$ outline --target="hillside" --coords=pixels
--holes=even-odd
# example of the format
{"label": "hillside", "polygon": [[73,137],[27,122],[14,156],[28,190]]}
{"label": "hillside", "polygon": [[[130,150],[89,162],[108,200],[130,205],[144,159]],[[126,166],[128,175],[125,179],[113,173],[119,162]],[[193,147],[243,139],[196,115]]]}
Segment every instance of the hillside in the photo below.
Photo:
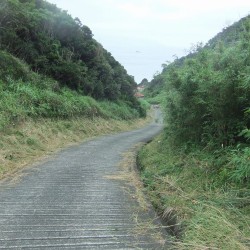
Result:
{"label": "hillside", "polygon": [[[145,90],[145,94],[150,99],[159,99],[165,115],[165,129],[163,134],[140,152],[139,160],[141,169],[141,174],[151,200],[165,221],[167,226],[175,236],[177,246],[183,249],[249,249],[250,237],[250,228],[248,222],[250,218],[250,160],[250,45],[250,16],[247,16],[226,29],[210,40],[208,44],[203,47],[199,45],[187,56],[176,60],[172,63],[165,66],[162,72],[153,79],[149,91]],[[157,96],[152,96],[153,92]]]}
{"label": "hillside", "polygon": [[132,76],[128,75],[123,66],[93,38],[91,30],[78,19],[73,19],[67,12],[43,0],[0,0],[0,139],[0,179],[14,173],[19,169],[43,156],[55,151],[59,148],[81,141],[86,138],[111,132],[115,132],[140,126],[145,123],[146,109],[134,96],[134,91],[136,84]]}
{"label": "hillside", "polygon": [[[248,116],[250,99],[249,86],[249,69],[250,61],[249,57],[250,19],[249,15],[231,26],[225,29],[209,41],[209,43],[202,48],[199,44],[195,50],[184,58],[176,59],[173,63],[164,66],[162,73],[156,76],[151,82],[145,92],[150,97],[157,95],[163,91],[165,95],[166,112],[171,122],[168,122],[168,126],[175,128],[177,124],[183,128],[183,132],[180,136],[180,142],[184,141],[183,135],[188,136],[187,141],[205,146],[210,140],[218,140],[218,145],[223,144],[225,146],[233,145],[238,142],[246,142],[243,137],[238,135],[250,125],[250,121]],[[202,137],[206,135],[206,139]]]}
{"label": "hillside", "polygon": [[66,86],[82,94],[91,96],[97,99],[104,99],[115,100],[122,99],[130,101],[133,99],[133,90],[136,84],[133,78],[126,71],[122,65],[113,58],[111,54],[102,47],[93,37],[92,31],[77,18],[73,19],[67,12],[58,8],[54,5],[42,0],[2,0],[0,4],[0,49],[8,52],[27,63],[32,71],[48,76],[58,81],[61,86]]}
{"label": "hillside", "polygon": [[24,120],[28,117],[34,117],[65,118],[83,116],[89,117],[98,116],[106,118],[130,119],[145,115],[145,110],[133,95],[136,84],[132,76],[128,75],[123,66],[118,62],[94,39],[91,30],[78,19],[74,19],[65,11],[43,0],[3,0],[0,4],[0,83],[1,89],[0,114],[1,118],[0,129],[5,127],[10,122]]}
{"label": "hillside", "polygon": [[242,35],[244,35],[245,31],[247,31],[249,24],[250,15],[248,15],[237,22],[223,29],[223,31],[219,32],[216,36],[211,39],[210,39],[206,45],[206,47],[215,48],[215,47],[219,42],[223,42],[224,45],[232,46],[234,44],[238,42],[242,39]]}
{"label": "hillside", "polygon": [[[175,67],[182,66],[186,59],[195,57],[200,49],[204,48],[209,49],[215,49],[219,46],[226,46],[224,47],[232,46],[241,40],[244,36],[245,32],[248,28],[249,23],[250,15],[249,15],[231,25],[225,28],[214,37],[211,39],[203,46],[199,44],[194,48],[192,48],[190,53],[186,56],[180,58],[176,58],[174,62]],[[163,78],[164,72],[169,69],[168,65],[163,64],[162,74],[155,76],[153,80],[147,84],[147,87],[145,91],[145,95],[147,96],[149,101],[154,103],[159,101],[162,99],[160,94],[163,90]]]}

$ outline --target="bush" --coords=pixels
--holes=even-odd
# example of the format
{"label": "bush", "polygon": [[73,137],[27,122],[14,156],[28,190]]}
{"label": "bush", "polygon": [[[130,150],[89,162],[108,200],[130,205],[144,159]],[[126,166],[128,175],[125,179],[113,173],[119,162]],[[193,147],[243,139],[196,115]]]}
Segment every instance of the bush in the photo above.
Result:
{"label": "bush", "polygon": [[229,179],[241,185],[248,185],[249,189],[250,187],[250,149],[249,147],[245,147],[247,148],[233,150],[231,154],[230,161],[228,165],[230,170],[229,175]]}

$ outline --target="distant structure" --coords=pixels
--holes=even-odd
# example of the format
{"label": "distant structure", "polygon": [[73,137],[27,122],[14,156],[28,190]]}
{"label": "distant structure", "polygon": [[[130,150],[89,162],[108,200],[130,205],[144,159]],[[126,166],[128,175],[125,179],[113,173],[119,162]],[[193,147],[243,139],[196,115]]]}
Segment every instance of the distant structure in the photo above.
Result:
{"label": "distant structure", "polygon": [[145,86],[143,85],[141,85],[137,87],[137,91],[140,92],[142,92],[145,88]]}
{"label": "distant structure", "polygon": [[136,92],[134,95],[135,97],[140,98],[144,98],[144,95],[142,93]]}
{"label": "distant structure", "polygon": [[134,96],[138,98],[144,98],[144,94],[143,96],[142,92],[144,90],[145,86],[143,85],[138,85],[135,92]]}

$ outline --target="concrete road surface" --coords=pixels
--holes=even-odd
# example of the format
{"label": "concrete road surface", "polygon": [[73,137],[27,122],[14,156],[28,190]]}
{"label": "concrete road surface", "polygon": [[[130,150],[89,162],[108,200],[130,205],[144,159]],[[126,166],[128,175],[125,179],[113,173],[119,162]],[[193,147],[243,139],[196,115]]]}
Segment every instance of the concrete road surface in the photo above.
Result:
{"label": "concrete road surface", "polygon": [[126,188],[127,183],[123,180],[107,178],[107,176],[114,175],[119,172],[119,163],[122,159],[122,153],[132,148],[135,144],[148,140],[157,134],[162,128],[161,124],[155,122],[141,129],[129,132],[100,137],[63,150],[44,162],[25,170],[21,178],[15,184],[7,180],[0,182],[0,249],[102,249],[165,249],[160,238],[161,230],[156,229],[150,224],[154,219],[154,213],[142,211],[136,199],[131,194],[133,188],[127,193]]}

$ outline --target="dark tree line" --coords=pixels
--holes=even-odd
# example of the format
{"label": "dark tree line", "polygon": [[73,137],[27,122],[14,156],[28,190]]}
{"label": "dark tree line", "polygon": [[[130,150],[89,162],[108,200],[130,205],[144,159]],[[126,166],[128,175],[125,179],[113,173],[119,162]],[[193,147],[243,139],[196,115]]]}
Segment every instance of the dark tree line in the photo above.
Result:
{"label": "dark tree line", "polygon": [[97,99],[104,99],[115,100],[122,99],[128,101],[133,105],[136,101],[133,95],[136,84],[132,76],[128,75],[126,71],[122,65],[114,59],[112,55],[103,48],[93,37],[92,31],[77,18],[73,19],[68,13],[43,0],[2,0],[0,3],[0,49],[7,51],[28,63],[33,71],[49,76],[57,80],[62,87],[66,86],[85,95],[89,95]]}

